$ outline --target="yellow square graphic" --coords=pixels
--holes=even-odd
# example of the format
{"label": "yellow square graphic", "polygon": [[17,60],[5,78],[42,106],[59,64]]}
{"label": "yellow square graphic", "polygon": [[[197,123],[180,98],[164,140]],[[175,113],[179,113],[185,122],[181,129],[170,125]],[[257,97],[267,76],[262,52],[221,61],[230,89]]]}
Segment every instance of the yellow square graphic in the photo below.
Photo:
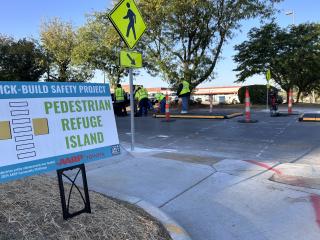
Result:
{"label": "yellow square graphic", "polygon": [[48,122],[47,118],[36,118],[32,120],[33,124],[34,133],[37,137],[37,135],[42,135],[49,134],[49,131]]}
{"label": "yellow square graphic", "polygon": [[0,121],[0,140],[3,140],[12,139],[11,129],[10,126],[10,122],[8,121]]}

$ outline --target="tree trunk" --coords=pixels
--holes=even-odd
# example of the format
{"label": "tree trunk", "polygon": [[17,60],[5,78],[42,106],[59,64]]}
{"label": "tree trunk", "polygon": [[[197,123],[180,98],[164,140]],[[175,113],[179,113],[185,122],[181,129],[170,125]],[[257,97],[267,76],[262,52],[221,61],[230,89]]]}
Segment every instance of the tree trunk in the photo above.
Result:
{"label": "tree trunk", "polygon": [[300,98],[301,94],[301,92],[302,91],[298,90],[296,101],[296,103],[299,103]]}

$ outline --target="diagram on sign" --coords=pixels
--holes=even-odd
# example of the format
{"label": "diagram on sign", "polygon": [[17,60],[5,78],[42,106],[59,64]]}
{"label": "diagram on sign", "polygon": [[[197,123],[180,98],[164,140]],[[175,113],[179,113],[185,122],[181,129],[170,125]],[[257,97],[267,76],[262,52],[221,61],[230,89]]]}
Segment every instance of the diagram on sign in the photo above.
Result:
{"label": "diagram on sign", "polygon": [[121,50],[120,53],[120,64],[122,67],[131,68],[141,68],[142,66],[142,54],[138,52],[132,51]]}
{"label": "diagram on sign", "polygon": [[135,60],[131,57],[129,53],[127,53],[127,57],[128,57],[132,65],[136,65]]}
{"label": "diagram on sign", "polygon": [[9,140],[13,139],[15,143],[16,147],[17,155],[16,153],[17,159],[23,159],[32,158],[36,156],[36,152],[34,140],[34,136],[43,135],[49,134],[48,118],[35,118],[31,119],[30,116],[29,105],[28,101],[11,101],[9,103],[11,119],[7,121],[0,121],[0,140]]}
{"label": "diagram on sign", "polygon": [[130,49],[134,48],[137,43],[145,31],[146,29],[146,25],[138,8],[136,4],[133,0],[121,0],[114,8],[109,15],[109,18],[117,31],[126,44]]}

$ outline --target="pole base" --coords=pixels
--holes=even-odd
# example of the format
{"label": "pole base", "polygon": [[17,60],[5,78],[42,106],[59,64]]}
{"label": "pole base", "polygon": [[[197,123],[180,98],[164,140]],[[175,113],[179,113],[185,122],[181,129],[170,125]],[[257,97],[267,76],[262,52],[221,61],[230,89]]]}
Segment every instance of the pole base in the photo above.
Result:
{"label": "pole base", "polygon": [[257,120],[249,120],[241,119],[243,120],[238,120],[239,123],[256,123],[259,121]]}

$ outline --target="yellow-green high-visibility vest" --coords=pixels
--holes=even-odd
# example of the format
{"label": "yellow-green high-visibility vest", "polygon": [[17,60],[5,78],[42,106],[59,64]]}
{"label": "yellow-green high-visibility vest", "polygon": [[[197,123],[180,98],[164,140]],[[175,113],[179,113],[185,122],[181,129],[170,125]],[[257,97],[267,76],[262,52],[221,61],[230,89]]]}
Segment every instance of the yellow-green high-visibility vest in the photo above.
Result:
{"label": "yellow-green high-visibility vest", "polygon": [[190,84],[186,81],[185,80],[182,82],[183,86],[183,87],[179,95],[184,95],[182,94],[190,93]]}
{"label": "yellow-green high-visibility vest", "polygon": [[145,98],[148,98],[148,93],[146,89],[142,88],[136,93],[136,97],[138,100],[139,101]]}
{"label": "yellow-green high-visibility vest", "polygon": [[125,99],[124,95],[125,93],[123,89],[118,87],[117,89],[116,87],[115,94],[115,100],[118,101],[124,101]]}
{"label": "yellow-green high-visibility vest", "polygon": [[157,93],[155,96],[156,100],[159,102],[161,102],[165,97],[165,95],[161,93]]}
{"label": "yellow-green high-visibility vest", "polygon": [[140,99],[147,98],[148,98],[148,93],[146,89],[144,88],[142,88],[141,91],[140,95]]}

